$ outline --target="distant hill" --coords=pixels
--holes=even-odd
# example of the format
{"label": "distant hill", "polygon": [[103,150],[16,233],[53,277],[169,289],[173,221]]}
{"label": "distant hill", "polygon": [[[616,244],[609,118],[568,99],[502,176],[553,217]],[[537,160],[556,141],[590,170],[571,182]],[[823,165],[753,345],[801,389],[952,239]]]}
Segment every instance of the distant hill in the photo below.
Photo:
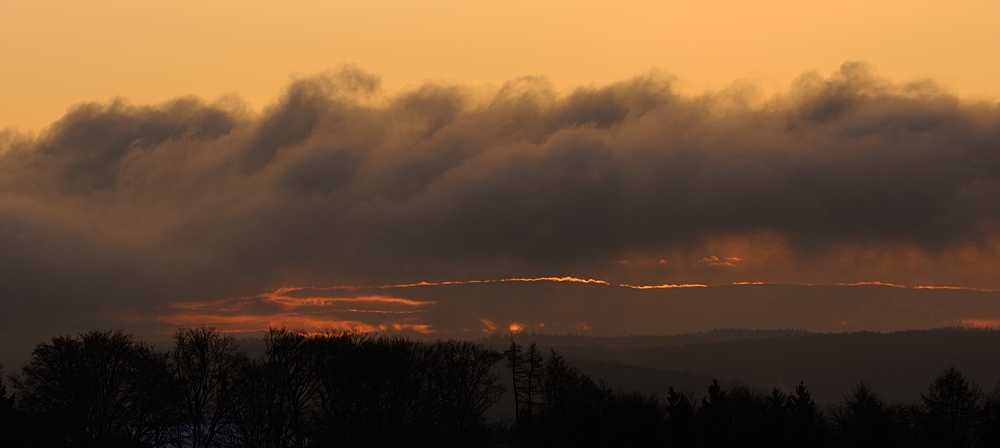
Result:
{"label": "distant hill", "polygon": [[505,349],[509,347],[512,339],[523,346],[535,341],[539,346],[550,347],[587,347],[591,346],[612,347],[654,347],[672,345],[700,344],[730,341],[765,339],[784,336],[797,336],[814,334],[806,331],[789,329],[777,330],[765,330],[733,329],[715,329],[705,332],[690,333],[674,335],[637,335],[613,337],[609,336],[569,335],[555,335],[528,333],[524,333],[501,335],[494,335],[475,342],[498,349]]}
{"label": "distant hill", "polygon": [[[943,328],[888,333],[861,332],[845,333],[814,333],[796,330],[715,329],[707,332],[676,335],[611,337],[535,334],[496,335],[474,341],[500,351],[508,349],[512,339],[525,347],[534,340],[545,355],[554,348],[571,364],[596,380],[605,379],[613,389],[642,391],[664,397],[669,386],[697,398],[704,395],[712,379],[719,379],[725,388],[741,383],[767,392],[774,386],[789,393],[800,381],[805,383],[820,404],[836,404],[862,380],[887,400],[908,403],[918,402],[932,380],[948,367],[954,366],[989,392],[1000,380],[1000,331],[957,328]],[[239,340],[241,347],[254,357],[263,352],[263,341],[255,338]],[[490,414],[502,416],[514,408],[507,395]],[[509,374],[503,361],[494,368],[505,383]]]}
{"label": "distant hill", "polygon": [[[584,370],[593,369],[611,377],[629,378],[628,382],[648,391],[663,391],[667,386],[657,386],[662,381],[681,381],[662,372],[684,372],[705,378],[720,377],[767,389],[774,387],[790,392],[800,381],[805,383],[818,403],[838,404],[848,392],[862,380],[886,399],[901,402],[918,402],[932,379],[952,365],[990,391],[1000,380],[1000,331],[947,328],[888,333],[857,332],[853,333],[812,333],[789,331],[720,330],[692,335],[608,338],[589,338],[577,336],[514,335],[519,344],[534,338],[545,351],[552,347]],[[646,371],[629,370],[629,366],[663,369]],[[492,338],[484,342],[496,346],[501,338]],[[587,364],[585,360],[612,363],[607,365]]]}

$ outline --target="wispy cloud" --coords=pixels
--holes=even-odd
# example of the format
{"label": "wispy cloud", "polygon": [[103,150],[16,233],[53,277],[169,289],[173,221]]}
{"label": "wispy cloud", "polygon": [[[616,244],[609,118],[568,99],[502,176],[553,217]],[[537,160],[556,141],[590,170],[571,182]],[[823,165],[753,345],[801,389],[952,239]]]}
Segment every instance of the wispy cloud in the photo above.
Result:
{"label": "wispy cloud", "polygon": [[740,257],[726,257],[721,259],[717,256],[711,256],[700,259],[696,263],[696,265],[710,266],[717,267],[736,267],[736,262],[740,261]]}
{"label": "wispy cloud", "polygon": [[436,304],[432,301],[420,301],[396,297],[374,296],[338,297],[306,297],[300,298],[296,297],[278,296],[269,294],[265,294],[260,298],[291,308],[309,306],[311,307],[332,305],[346,303],[373,304],[399,304],[414,307],[419,307]]}

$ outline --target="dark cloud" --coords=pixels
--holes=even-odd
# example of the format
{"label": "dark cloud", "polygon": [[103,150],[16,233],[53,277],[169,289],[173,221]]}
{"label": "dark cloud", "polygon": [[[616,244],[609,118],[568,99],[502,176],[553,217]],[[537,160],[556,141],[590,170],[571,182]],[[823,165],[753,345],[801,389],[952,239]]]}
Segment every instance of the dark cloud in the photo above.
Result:
{"label": "dark cloud", "polygon": [[[5,308],[0,327],[49,307],[55,322],[61,310],[161,306],[165,303],[251,296],[286,285],[317,285],[539,275],[631,275],[620,261],[653,260],[644,274],[668,278],[694,274],[712,264],[698,260],[742,260],[731,269],[710,269],[714,275],[790,276],[775,270],[803,263],[802,276],[823,270],[855,280],[855,260],[837,251],[869,248],[876,253],[863,256],[884,273],[934,269],[934,261],[919,264],[912,259],[973,251],[969,263],[996,265],[1000,218],[1000,111],[996,104],[964,102],[928,82],[896,84],[880,78],[862,64],[849,63],[832,76],[803,75],[786,94],[755,100],[740,88],[698,96],[676,95],[667,76],[652,74],[607,86],[558,93],[540,78],[510,81],[488,99],[462,86],[430,84],[391,96],[380,91],[377,77],[353,70],[295,81],[275,104],[257,114],[230,100],[211,104],[189,97],[147,107],[124,102],[78,105],[37,137],[0,133],[0,303]],[[777,241],[792,260],[778,267],[755,265],[753,254],[713,252],[722,242],[742,239]],[[1000,286],[983,274],[961,279],[986,288]]]}

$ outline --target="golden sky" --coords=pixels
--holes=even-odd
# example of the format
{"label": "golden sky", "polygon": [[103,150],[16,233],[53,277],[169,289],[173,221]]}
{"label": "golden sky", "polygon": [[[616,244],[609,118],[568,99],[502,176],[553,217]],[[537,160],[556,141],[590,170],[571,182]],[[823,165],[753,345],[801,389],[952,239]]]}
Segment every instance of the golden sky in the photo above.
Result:
{"label": "golden sky", "polygon": [[832,73],[845,61],[865,61],[896,82],[931,78],[962,97],[1000,98],[1000,60],[995,52],[1000,39],[1000,3],[986,0],[909,1],[710,1],[369,1],[147,1],[103,0],[87,2],[2,0],[0,5],[0,128],[12,126],[22,131],[39,130],[60,117],[73,104],[122,96],[135,103],[156,103],[187,94],[209,99],[236,93],[256,109],[272,103],[289,80],[352,64],[382,77],[385,87],[395,89],[441,80],[475,86],[496,86],[522,75],[545,76],[559,89],[612,83],[655,69],[677,76],[680,88],[692,92],[723,88],[737,80],[751,80],[767,91],[786,90],[793,79],[804,72]]}

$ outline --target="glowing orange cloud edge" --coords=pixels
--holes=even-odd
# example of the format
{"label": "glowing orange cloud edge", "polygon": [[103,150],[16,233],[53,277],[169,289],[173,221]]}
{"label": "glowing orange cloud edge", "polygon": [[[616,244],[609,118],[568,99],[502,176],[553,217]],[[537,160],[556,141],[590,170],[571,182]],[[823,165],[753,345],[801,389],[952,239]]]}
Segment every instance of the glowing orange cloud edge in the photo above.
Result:
{"label": "glowing orange cloud edge", "polygon": [[[201,302],[176,302],[167,305],[177,314],[153,316],[152,321],[174,325],[217,325],[228,331],[254,331],[275,326],[298,328],[322,328],[330,330],[371,332],[394,330],[409,330],[424,334],[432,334],[436,332],[429,324],[390,322],[374,324],[353,320],[288,312],[269,314],[240,313],[240,309],[256,300],[277,304],[287,311],[302,307],[320,307],[327,313],[363,313],[410,314],[422,312],[421,307],[436,305],[436,301],[426,301],[378,295],[365,295],[353,297],[335,297],[311,296],[298,298],[287,296],[291,293],[308,290],[315,291],[382,289],[478,284],[544,282],[572,283],[643,290],[698,288],[750,285],[772,285],[857,287],[868,286],[912,289],[999,292],[981,288],[941,285],[925,285],[911,286],[879,281],[848,282],[825,284],[746,281],[708,285],[697,283],[646,285],[615,283],[600,279],[565,276],[548,276],[544,277],[521,277],[497,279],[406,283],[370,286],[339,285],[323,287],[281,287],[270,293],[236,299]],[[327,308],[331,305],[348,303],[402,305],[411,309],[387,310],[352,308],[335,309]],[[958,322],[962,326],[983,327],[1000,326],[1000,321],[976,319],[969,319]],[[503,326],[483,317],[484,332],[491,333]],[[513,333],[527,329],[527,324],[512,322],[506,328]]]}
{"label": "glowing orange cloud edge", "polygon": [[339,303],[377,303],[398,304],[416,307],[437,304],[433,301],[422,301],[395,297],[375,296],[343,297],[313,297],[295,298],[286,296],[278,295],[274,293],[267,293],[260,296],[261,299],[289,307],[314,306],[324,306]]}
{"label": "glowing orange cloud edge", "polygon": [[[261,296],[278,297],[292,291],[311,290],[319,291],[330,290],[398,289],[420,287],[521,282],[521,283],[540,282],[573,283],[609,286],[640,290],[692,288],[704,288],[739,285],[778,285],[801,286],[878,286],[909,289],[934,289],[976,291],[983,292],[999,292],[995,290],[961,286],[939,285],[926,285],[910,286],[887,282],[877,281],[844,282],[836,283],[789,283],[758,281],[742,281],[714,284],[689,283],[650,285],[636,285],[624,283],[612,283],[606,280],[592,278],[546,276],[544,277],[522,277],[495,279],[448,281],[441,281],[433,282],[423,281],[412,283],[388,284],[368,286],[352,285],[341,285],[321,287],[283,287]],[[388,303],[400,303],[414,306],[431,305],[436,303],[396,298],[388,298],[370,301],[382,301]],[[360,298],[337,298],[341,301],[365,301]],[[291,299],[295,300],[308,300],[306,299]]]}

